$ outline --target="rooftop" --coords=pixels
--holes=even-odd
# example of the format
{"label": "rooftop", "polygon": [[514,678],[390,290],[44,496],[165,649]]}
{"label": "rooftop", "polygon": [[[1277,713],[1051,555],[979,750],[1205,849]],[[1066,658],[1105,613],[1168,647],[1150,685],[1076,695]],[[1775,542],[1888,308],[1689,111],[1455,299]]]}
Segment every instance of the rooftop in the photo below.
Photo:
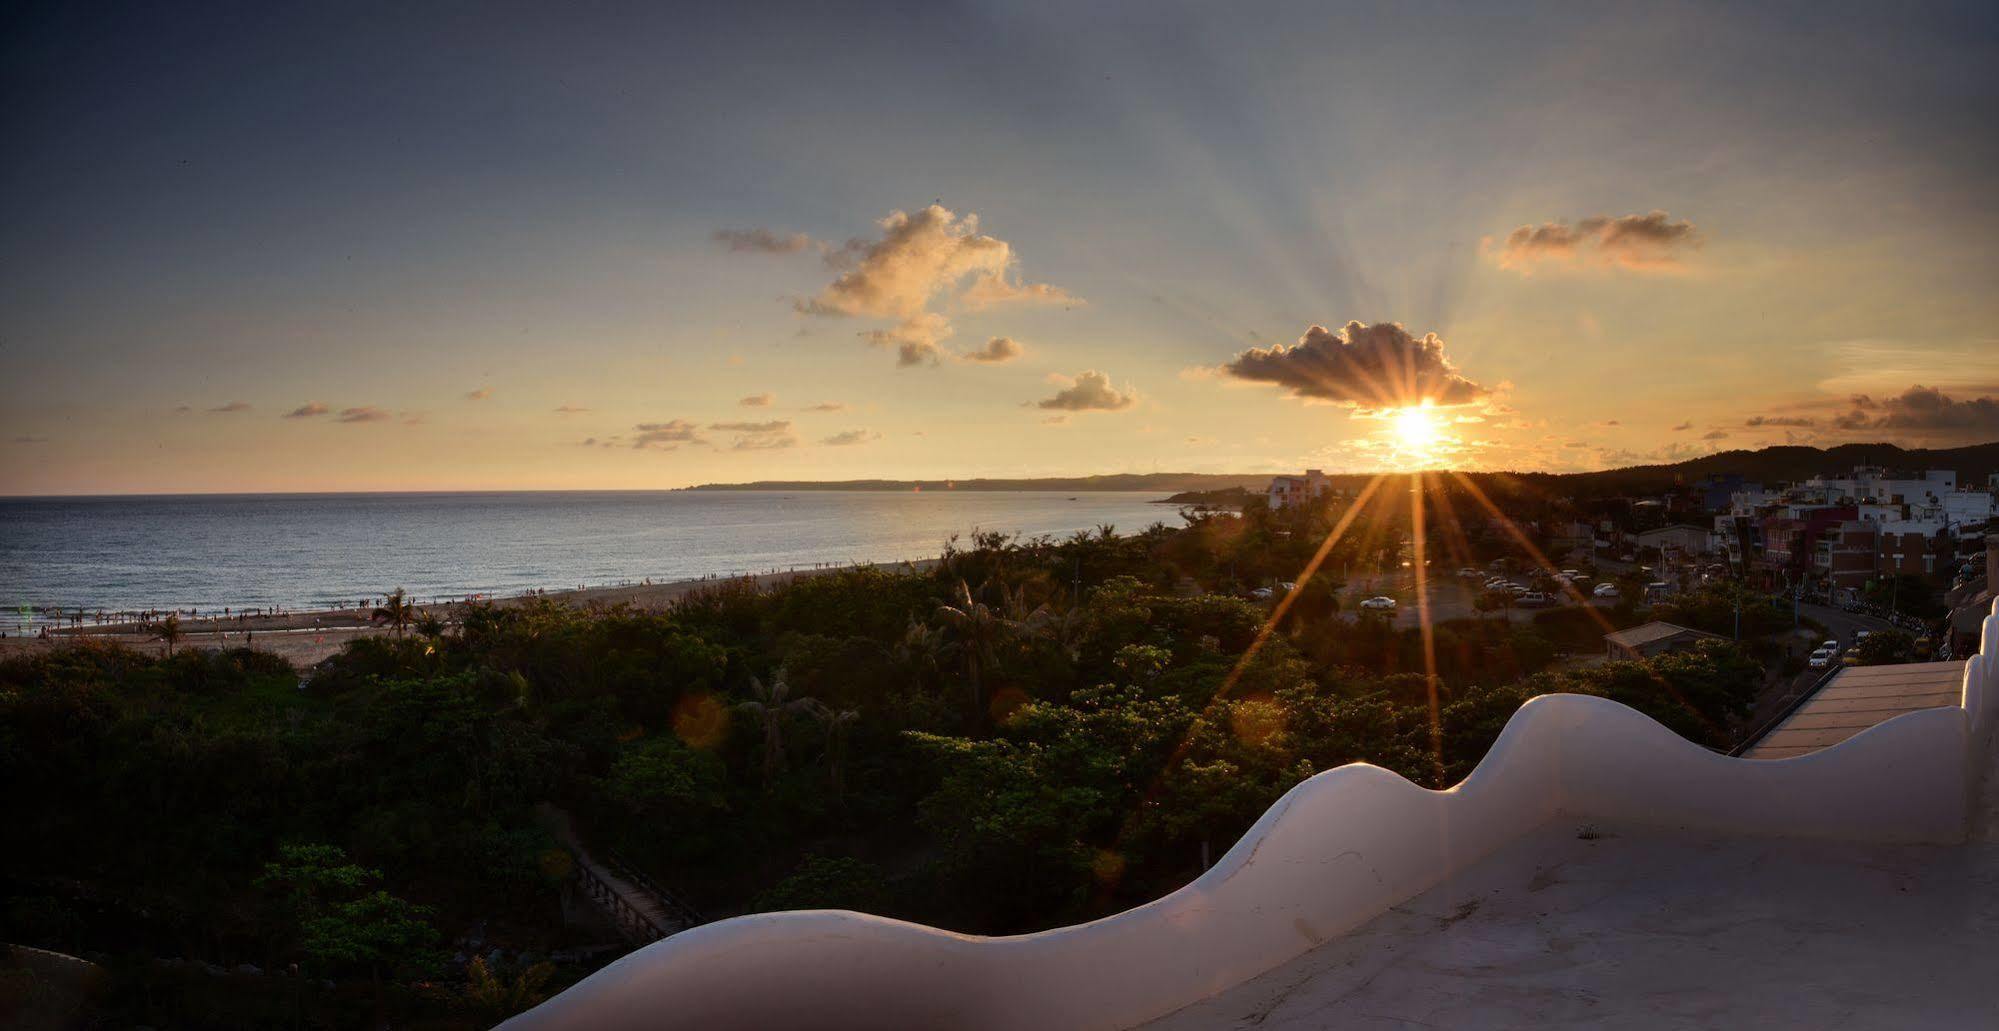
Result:
{"label": "rooftop", "polygon": [[1604,635],[1608,643],[1628,648],[1637,648],[1644,645],[1685,635],[1693,635],[1699,637],[1721,639],[1717,635],[1663,621],[1654,621]]}
{"label": "rooftop", "polygon": [[1965,664],[1962,660],[1846,668],[1842,670],[1743,756],[1753,759],[1775,759],[1791,757],[1835,745],[1867,729],[1903,713],[1959,704]]}
{"label": "rooftop", "polygon": [[1999,959],[1988,943],[1999,922],[1999,845],[1989,840],[1961,846],[1848,844],[1599,827],[1595,839],[1580,838],[1574,823],[1552,823],[1372,921],[1250,981],[1145,1026],[1150,1031],[1237,1028],[1290,1031],[1312,1028],[1681,1028],[1714,1026],[1885,1028],[1990,1026]]}

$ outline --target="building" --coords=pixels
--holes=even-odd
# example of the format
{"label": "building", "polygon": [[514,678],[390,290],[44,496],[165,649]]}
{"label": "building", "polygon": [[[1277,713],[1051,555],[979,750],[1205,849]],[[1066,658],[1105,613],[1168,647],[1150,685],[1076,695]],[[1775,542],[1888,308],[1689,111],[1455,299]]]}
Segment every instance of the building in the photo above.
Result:
{"label": "building", "polygon": [[1705,555],[1713,549],[1712,531],[1702,527],[1683,524],[1676,524],[1655,529],[1642,531],[1635,535],[1636,544],[1642,548],[1653,548],[1664,554],[1677,554],[1685,556]]}
{"label": "building", "polygon": [[1876,553],[1876,570],[1883,575],[1908,575],[1929,578],[1942,578],[1951,575],[1956,542],[1942,520],[1899,520],[1880,523]]}
{"label": "building", "polygon": [[1273,509],[1280,509],[1321,499],[1331,491],[1331,481],[1321,470],[1310,469],[1302,476],[1279,476],[1274,478],[1267,489],[1268,505]]}
{"label": "building", "polygon": [[1707,640],[1726,640],[1718,635],[1662,621],[1653,621],[1604,636],[1607,657],[1612,660],[1631,660],[1648,658],[1664,653],[1692,648]]}
{"label": "building", "polygon": [[1835,600],[1845,601],[1857,598],[1875,576],[1879,552],[1879,522],[1856,518],[1841,521],[1827,528],[1815,543],[1813,551],[1813,566],[1830,586]]}

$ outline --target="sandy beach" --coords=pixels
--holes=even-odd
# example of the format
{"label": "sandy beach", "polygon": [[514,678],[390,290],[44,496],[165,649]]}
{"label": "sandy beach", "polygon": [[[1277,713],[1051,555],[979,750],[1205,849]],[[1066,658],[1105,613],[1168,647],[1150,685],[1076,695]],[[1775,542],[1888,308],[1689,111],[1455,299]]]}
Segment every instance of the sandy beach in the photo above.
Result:
{"label": "sandy beach", "polygon": [[[212,650],[247,646],[282,657],[301,668],[317,663],[359,637],[392,633],[389,627],[371,622],[372,607],[182,619],[183,639],[177,647]],[[684,596],[723,584],[748,582],[760,589],[779,586],[801,578],[874,565],[882,568],[926,570],[936,565],[936,558],[907,562],[790,569],[736,577],[721,576],[668,582],[629,584],[543,591],[528,595],[480,599],[502,607],[544,600],[584,608],[628,607],[648,611],[663,611]],[[0,657],[52,649],[77,640],[107,641],[142,649],[163,647],[136,623],[124,622],[61,628],[44,637],[0,637]],[[433,614],[448,622],[464,601],[416,605],[417,612]]]}

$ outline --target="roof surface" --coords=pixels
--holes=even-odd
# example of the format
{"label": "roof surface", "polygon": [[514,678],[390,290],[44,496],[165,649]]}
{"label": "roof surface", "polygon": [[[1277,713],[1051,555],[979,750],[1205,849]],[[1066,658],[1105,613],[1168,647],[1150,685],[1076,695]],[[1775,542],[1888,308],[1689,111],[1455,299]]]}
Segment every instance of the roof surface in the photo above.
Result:
{"label": "roof surface", "polygon": [[1987,838],[1962,846],[1879,845],[1701,835],[1631,828],[1592,828],[1593,839],[1558,820],[1348,934],[1333,938],[1288,964],[1145,1026],[1156,1031],[1233,1028],[1285,1031],[1325,1028],[1839,1028],[1991,1027],[1999,962],[1989,938],[1999,923],[1999,845]]}
{"label": "roof surface", "polygon": [[1633,648],[1682,635],[1693,635],[1698,637],[1720,639],[1718,635],[1662,621],[1653,621],[1605,635],[1605,641],[1622,646]]}
{"label": "roof surface", "polygon": [[1877,724],[1907,712],[1959,704],[1962,698],[1964,661],[1963,660],[1845,668],[1743,756],[1752,759],[1782,759],[1835,745]]}

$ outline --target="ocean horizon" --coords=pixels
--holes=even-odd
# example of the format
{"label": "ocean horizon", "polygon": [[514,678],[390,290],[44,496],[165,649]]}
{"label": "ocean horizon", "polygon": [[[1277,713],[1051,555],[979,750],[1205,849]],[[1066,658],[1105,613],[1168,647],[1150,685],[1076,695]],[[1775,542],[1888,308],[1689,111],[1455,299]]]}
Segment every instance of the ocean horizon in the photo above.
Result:
{"label": "ocean horizon", "polygon": [[1181,523],[1165,492],[912,491],[500,491],[60,496],[0,498],[0,631],[33,632],[51,610],[96,612],[329,608],[403,588],[422,601],[679,580],[831,565],[912,561],[936,557],[953,535],[967,541],[974,531],[1060,535],[1108,524],[1129,533],[1156,522]]}

